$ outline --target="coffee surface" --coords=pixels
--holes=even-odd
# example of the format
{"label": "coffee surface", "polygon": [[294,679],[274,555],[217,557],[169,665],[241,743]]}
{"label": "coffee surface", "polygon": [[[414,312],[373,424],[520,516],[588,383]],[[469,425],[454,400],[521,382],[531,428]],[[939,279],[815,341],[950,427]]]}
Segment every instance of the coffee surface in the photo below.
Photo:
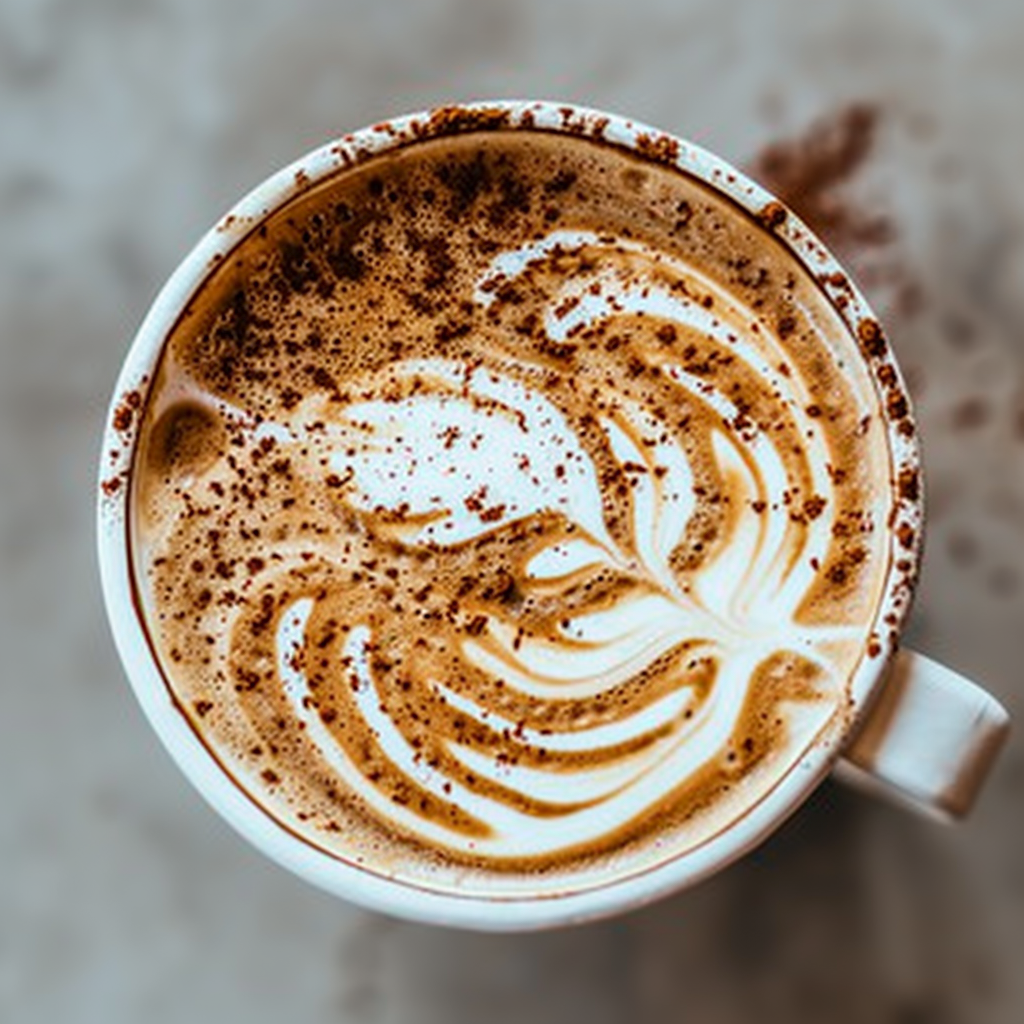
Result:
{"label": "coffee surface", "polygon": [[503,895],[597,885],[700,845],[758,803],[846,713],[848,680],[866,648],[885,575],[890,466],[874,390],[847,330],[810,275],[751,216],[687,175],[597,142],[522,130],[479,133],[417,143],[333,176],[283,207],[213,270],[168,339],[148,398],[133,476],[132,552],[140,604],[166,683],[198,735],[241,788],[289,829],[335,856],[420,886]]}

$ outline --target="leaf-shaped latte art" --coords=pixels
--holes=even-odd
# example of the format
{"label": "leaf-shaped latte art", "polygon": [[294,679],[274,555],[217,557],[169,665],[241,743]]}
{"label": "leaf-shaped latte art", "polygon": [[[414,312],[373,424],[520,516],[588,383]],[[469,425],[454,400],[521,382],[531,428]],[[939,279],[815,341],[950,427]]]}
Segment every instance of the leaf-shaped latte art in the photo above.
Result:
{"label": "leaf-shaped latte art", "polygon": [[[365,380],[362,392],[382,394],[323,414],[312,454],[337,501],[409,551],[444,562],[445,552],[472,552],[470,566],[488,562],[492,545],[502,546],[501,591],[477,595],[441,659],[425,657],[401,638],[413,627],[396,607],[346,607],[346,639],[319,644],[326,673],[350,675],[350,695],[325,724],[316,695],[292,654],[317,648],[318,600],[302,595],[278,618],[277,659],[291,710],[324,760],[383,817],[424,840],[478,856],[536,858],[601,840],[727,756],[765,667],[785,662],[802,679],[803,729],[819,727],[838,685],[828,648],[858,630],[801,623],[797,612],[832,541],[827,443],[795,396],[782,404],[782,429],[769,430],[748,415],[750,405],[710,386],[707,368],[687,348],[660,354],[661,386],[695,422],[682,432],[650,395],[618,395],[576,432],[581,419],[545,393],[539,367],[423,359],[390,365],[381,381]],[[558,286],[543,304],[547,336],[559,343],[606,320],[667,322],[715,339],[728,379],[779,390],[785,379],[767,356],[671,286],[684,271],[633,246],[608,247],[594,236],[558,234],[498,259],[477,293],[486,305],[494,281],[525,277],[544,290],[549,272]],[[462,725],[433,735],[431,756],[402,711],[410,706]],[[392,712],[387,696],[395,687],[394,655],[413,700]],[[373,756],[354,757],[334,721],[370,740]],[[701,516],[708,550],[684,563],[688,534]],[[552,258],[585,261],[590,271],[568,276],[545,265]],[[795,495],[806,496],[814,515],[793,515]],[[544,725],[557,707],[560,724]],[[458,809],[449,821],[438,807]],[[486,696],[499,687],[500,705]]]}
{"label": "leaf-shaped latte art", "polygon": [[[866,644],[881,577],[886,505],[871,488],[887,457],[873,421],[871,382],[847,373],[828,339],[842,328],[808,281],[742,256],[743,230],[698,195],[607,234],[582,229],[566,211],[608,186],[598,174],[552,174],[529,200],[502,170],[470,162],[457,173],[440,164],[426,177],[413,214],[391,203],[388,187],[277,229],[286,243],[255,258],[247,272],[261,286],[242,293],[229,267],[216,297],[169,348],[141,461],[150,474],[139,498],[147,609],[176,699],[242,785],[291,829],[335,855],[426,884],[543,876],[557,892],[559,873],[588,872],[602,885],[607,869],[664,842],[674,854],[704,842],[768,794],[842,713],[849,678]],[[186,459],[189,429],[219,440],[213,458]],[[688,262],[681,237],[703,218]],[[495,241],[522,214],[517,244]],[[717,259],[733,240],[736,259]]]}

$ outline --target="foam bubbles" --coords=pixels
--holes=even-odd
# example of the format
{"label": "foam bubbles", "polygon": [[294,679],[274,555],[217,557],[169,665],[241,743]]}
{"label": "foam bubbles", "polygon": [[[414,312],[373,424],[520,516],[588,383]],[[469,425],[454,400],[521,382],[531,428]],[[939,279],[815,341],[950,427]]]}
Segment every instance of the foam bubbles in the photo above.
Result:
{"label": "foam bubbles", "polygon": [[[867,376],[839,369],[850,340],[810,279],[798,279],[737,210],[666,168],[652,168],[646,189],[628,198],[611,191],[632,159],[602,147],[526,135],[425,144],[324,186],[247,242],[172,337],[148,412],[142,450],[177,454],[144,465],[135,538],[140,588],[167,680],[234,777],[288,827],[335,854],[423,884],[504,893],[522,884],[587,884],[698,844],[770,791],[841,711],[846,683],[863,645],[880,585],[886,454],[871,423],[874,398]],[[177,447],[166,423],[175,404],[189,403]],[[684,198],[692,215],[680,240],[673,211]]]}

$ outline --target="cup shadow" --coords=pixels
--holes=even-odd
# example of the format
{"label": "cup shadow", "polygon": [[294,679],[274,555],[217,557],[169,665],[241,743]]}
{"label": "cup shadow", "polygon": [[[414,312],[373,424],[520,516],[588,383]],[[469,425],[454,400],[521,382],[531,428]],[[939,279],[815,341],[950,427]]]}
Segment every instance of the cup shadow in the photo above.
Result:
{"label": "cup shadow", "polygon": [[797,815],[763,846],[715,878],[690,891],[616,919],[558,931],[524,935],[483,935],[377,921],[375,954],[367,956],[359,1006],[347,1001],[345,1018],[545,1024],[585,1019],[590,1024],[683,1020],[720,1024],[756,1020],[761,1024],[915,1024],[990,1019],[984,1009],[994,998],[989,937],[948,844],[936,842],[935,827],[827,783]]}

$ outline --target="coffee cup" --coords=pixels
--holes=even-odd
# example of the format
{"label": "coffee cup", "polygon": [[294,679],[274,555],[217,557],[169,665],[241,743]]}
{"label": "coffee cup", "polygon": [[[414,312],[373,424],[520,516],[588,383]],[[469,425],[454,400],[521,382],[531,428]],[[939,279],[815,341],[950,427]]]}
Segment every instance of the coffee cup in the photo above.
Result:
{"label": "coffee cup", "polygon": [[445,108],[368,127],[317,150],[259,185],[200,241],[161,291],[132,344],[115,390],[103,442],[98,511],[99,561],[110,622],[131,685],[162,742],[208,803],[262,851],[316,885],[374,910],[435,923],[501,931],[548,927],[614,914],[698,882],[754,847],[783,822],[830,772],[946,819],[967,813],[1008,731],[1007,713],[984,690],[899,643],[918,575],[924,512],[917,432],[899,370],[880,326],[854,283],[795,214],[734,168],[694,145],[621,117],[562,104],[502,101]]}

